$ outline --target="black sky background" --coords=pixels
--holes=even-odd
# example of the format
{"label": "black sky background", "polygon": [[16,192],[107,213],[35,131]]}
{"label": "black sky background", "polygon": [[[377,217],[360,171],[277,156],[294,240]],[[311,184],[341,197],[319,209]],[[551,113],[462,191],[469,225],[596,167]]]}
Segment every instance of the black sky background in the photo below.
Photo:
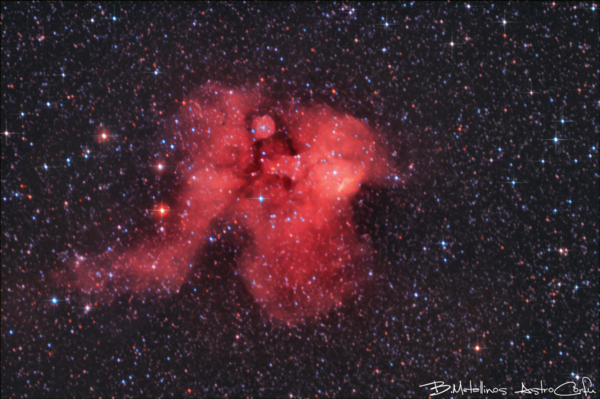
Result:
{"label": "black sky background", "polygon": [[[507,387],[510,397],[524,383],[528,386],[557,386],[579,375],[598,383],[598,10],[589,3],[464,3],[116,3],[2,2],[2,132],[2,178],[2,396],[50,397],[145,396],[190,397],[292,396],[347,397],[427,396],[430,392],[418,386],[434,381],[467,385],[483,381],[486,387]],[[275,98],[325,104],[366,121],[381,134],[403,179],[383,187],[364,187],[353,201],[354,221],[375,250],[372,278],[364,295],[353,298],[336,311],[297,326],[281,326],[264,318],[236,272],[233,250],[242,249],[233,232],[198,250],[197,260],[180,292],[117,296],[111,304],[99,303],[87,314],[82,308],[93,299],[50,277],[77,255],[92,256],[146,240],[157,232],[147,210],[160,200],[174,204],[180,183],[173,167],[158,182],[153,164],[167,156],[175,161],[186,154],[162,144],[183,100],[210,80],[233,88],[259,84]],[[104,145],[93,139],[103,127],[113,136]],[[216,219],[213,228],[220,229],[228,221]]]}

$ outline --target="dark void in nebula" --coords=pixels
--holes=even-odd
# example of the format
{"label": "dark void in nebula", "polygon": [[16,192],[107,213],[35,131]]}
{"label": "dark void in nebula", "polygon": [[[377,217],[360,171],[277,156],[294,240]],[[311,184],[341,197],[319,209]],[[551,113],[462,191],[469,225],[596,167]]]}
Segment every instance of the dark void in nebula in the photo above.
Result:
{"label": "dark void in nebula", "polygon": [[211,231],[211,221],[225,218],[248,232],[250,245],[237,252],[236,260],[239,273],[247,289],[269,317],[286,322],[296,322],[331,310],[341,305],[343,300],[359,291],[366,276],[365,260],[372,251],[366,240],[359,237],[352,219],[351,200],[363,184],[381,184],[388,179],[392,170],[376,133],[365,123],[349,115],[336,112],[326,105],[304,106],[292,99],[284,103],[265,96],[258,88],[227,89],[211,83],[183,101],[170,132],[187,155],[177,164],[175,173],[184,182],[177,196],[178,202],[162,213],[165,205],[157,204],[160,215],[168,220],[168,226],[158,237],[152,236],[131,248],[117,248],[95,258],[80,258],[71,264],[76,283],[82,290],[106,299],[126,290],[142,294],[157,290],[177,291],[185,281],[200,248],[218,237],[218,232]]}

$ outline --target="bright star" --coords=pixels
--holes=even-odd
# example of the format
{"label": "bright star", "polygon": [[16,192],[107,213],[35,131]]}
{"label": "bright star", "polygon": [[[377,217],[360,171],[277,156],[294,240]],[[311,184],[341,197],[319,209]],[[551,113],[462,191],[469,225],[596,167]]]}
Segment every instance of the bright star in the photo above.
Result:
{"label": "bright star", "polygon": [[57,299],[55,298],[53,298],[52,301],[55,305],[57,303]]}
{"label": "bright star", "polygon": [[554,142],[557,142],[558,140],[556,136],[554,139]]}
{"label": "bright star", "polygon": [[264,201],[264,198],[261,196],[259,196],[259,201],[262,202]]}

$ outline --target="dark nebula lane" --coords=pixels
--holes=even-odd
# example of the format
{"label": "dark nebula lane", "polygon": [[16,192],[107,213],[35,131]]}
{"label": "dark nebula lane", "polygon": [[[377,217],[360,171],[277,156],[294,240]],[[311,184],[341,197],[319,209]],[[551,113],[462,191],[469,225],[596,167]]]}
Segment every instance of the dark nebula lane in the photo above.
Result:
{"label": "dark nebula lane", "polygon": [[380,183],[389,178],[390,168],[387,155],[368,126],[351,116],[338,113],[323,104],[307,108],[290,104],[265,107],[270,101],[256,89],[229,90],[211,83],[184,102],[174,124],[173,136],[181,142],[189,156],[178,164],[176,173],[184,175],[184,187],[179,195],[180,201],[168,212],[170,231],[165,231],[157,238],[149,238],[135,247],[108,252],[95,258],[75,260],[70,266],[75,276],[74,283],[85,292],[93,292],[105,301],[116,291],[131,290],[139,294],[164,290],[169,292],[178,290],[190,269],[199,246],[213,239],[209,226],[214,218],[225,217],[248,228],[254,243],[237,258],[240,274],[248,290],[269,316],[289,323],[337,308],[346,297],[360,290],[365,271],[362,265],[372,249],[358,238],[351,222],[350,200],[364,182]]}

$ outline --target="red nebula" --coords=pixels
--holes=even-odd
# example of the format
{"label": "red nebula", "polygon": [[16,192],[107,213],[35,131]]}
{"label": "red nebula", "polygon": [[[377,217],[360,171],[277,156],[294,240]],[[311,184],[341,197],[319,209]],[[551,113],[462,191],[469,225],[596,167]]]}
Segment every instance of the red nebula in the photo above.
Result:
{"label": "red nebula", "polygon": [[225,217],[245,226],[252,236],[252,243],[237,260],[239,271],[247,289],[271,318],[287,322],[295,322],[335,309],[360,286],[365,277],[365,270],[357,265],[372,251],[367,243],[361,242],[354,230],[350,201],[364,183],[379,183],[389,175],[388,155],[377,142],[377,134],[364,123],[351,116],[336,112],[326,105],[296,106],[293,101],[283,105],[265,96],[257,89],[229,90],[211,83],[184,102],[172,131],[176,140],[181,142],[189,157],[177,165],[177,173],[183,175],[185,184],[179,195],[180,201],[169,209],[168,229],[158,238],[150,238],[128,250],[116,249],[95,258],[81,258],[71,263],[78,288],[105,298],[126,289],[141,293],[160,290],[178,290],[189,272],[198,247],[213,239],[209,226],[212,219]]}

